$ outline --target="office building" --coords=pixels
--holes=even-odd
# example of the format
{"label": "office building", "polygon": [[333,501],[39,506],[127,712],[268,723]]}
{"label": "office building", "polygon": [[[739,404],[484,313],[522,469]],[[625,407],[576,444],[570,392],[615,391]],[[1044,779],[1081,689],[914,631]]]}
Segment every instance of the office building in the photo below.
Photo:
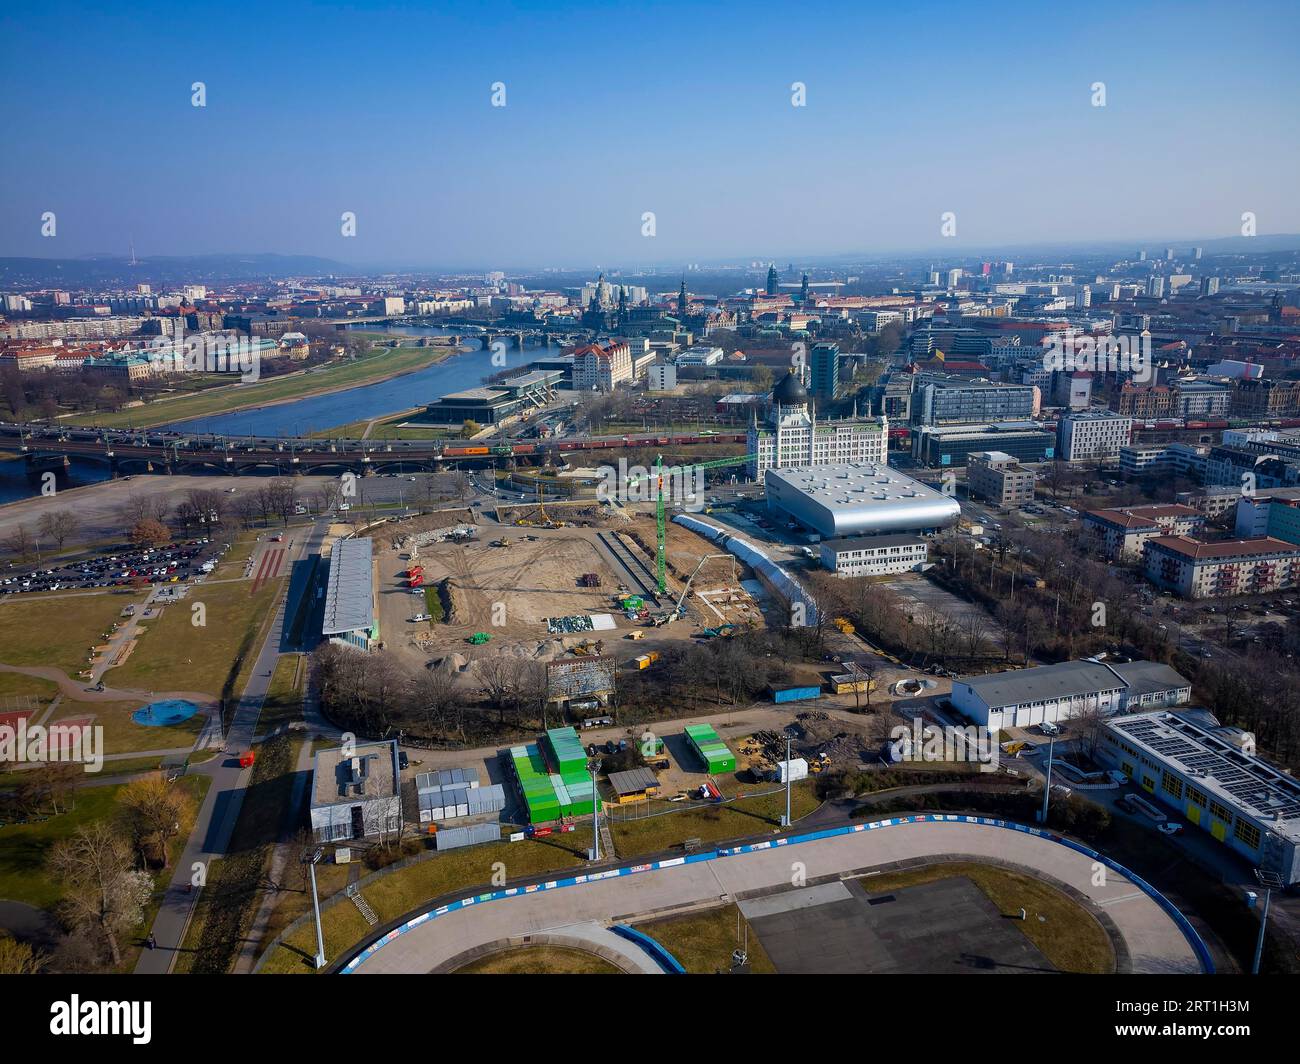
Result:
{"label": "office building", "polygon": [[1018,463],[1014,457],[1002,451],[982,451],[969,454],[967,464],[967,480],[969,493],[1001,509],[1018,508],[1034,499],[1035,474]]}
{"label": "office building", "polygon": [[811,408],[808,393],[794,373],[789,373],[777,383],[772,392],[768,412],[761,423],[755,415],[747,432],[748,453],[755,455],[748,467],[750,477],[762,483],[768,469],[824,465],[834,463],[886,463],[888,454],[888,418],[819,420]]}
{"label": "office building", "polygon": [[312,777],[310,816],[311,829],[317,842],[335,842],[371,838],[399,832],[402,822],[400,774],[397,741],[391,740],[357,745],[349,752],[343,747],[320,750],[316,753]]}
{"label": "office building", "polygon": [[1246,539],[1262,537],[1268,537],[1292,544],[1300,544],[1300,488],[1272,489],[1264,493],[1237,496],[1234,533],[1239,538]]}
{"label": "office building", "polygon": [[825,401],[834,400],[838,394],[840,350],[837,344],[828,342],[820,342],[813,345],[809,356],[812,382],[811,393],[814,398]]}
{"label": "office building", "polygon": [[821,566],[841,577],[871,576],[922,570],[927,566],[928,544],[924,538],[908,535],[880,535],[841,538],[822,541],[819,548]]}
{"label": "office building", "polygon": [[1073,412],[1061,418],[1058,423],[1058,454],[1063,461],[1072,462],[1117,458],[1121,447],[1129,443],[1133,419],[1103,410],[1090,410],[1081,412]]}
{"label": "office building", "polygon": [[914,376],[912,414],[914,424],[930,426],[989,423],[1032,418],[1037,412],[1039,394],[1034,388],[1023,385],[967,378],[951,374],[919,373]]}
{"label": "office building", "polygon": [[986,425],[946,426],[924,426],[912,431],[912,457],[920,464],[933,467],[966,466],[970,453],[991,450],[1001,451],[1022,462],[1039,462],[1055,458],[1057,434],[1032,422],[1011,422]]}
{"label": "office building", "polygon": [[1124,773],[1157,801],[1174,810],[1244,859],[1248,866],[1275,873],[1288,888],[1300,881],[1300,784],[1289,773],[1253,755],[1253,737],[1239,730],[1193,719],[1193,714],[1158,711],[1121,716],[1106,722],[1095,752],[1100,761]]}

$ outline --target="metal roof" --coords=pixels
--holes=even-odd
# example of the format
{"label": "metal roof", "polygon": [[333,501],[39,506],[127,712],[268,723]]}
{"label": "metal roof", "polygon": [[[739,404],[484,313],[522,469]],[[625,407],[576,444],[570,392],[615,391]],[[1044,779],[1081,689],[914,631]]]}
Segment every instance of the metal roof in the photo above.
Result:
{"label": "metal roof", "polygon": [[638,768],[629,770],[610,773],[608,778],[611,785],[619,795],[639,793],[649,789],[658,787],[658,779],[650,769],[644,768]]}
{"label": "metal roof", "polygon": [[1121,676],[1128,684],[1128,697],[1132,697],[1192,687],[1192,683],[1169,666],[1162,663],[1150,661],[1133,661],[1128,663],[1111,665],[1110,668]]}
{"label": "metal roof", "polygon": [[327,635],[372,628],[374,621],[372,540],[368,538],[336,540],[331,551],[322,632]]}
{"label": "metal roof", "polygon": [[1113,718],[1107,726],[1158,759],[1177,769],[1199,788],[1233,806],[1290,840],[1300,841],[1300,783],[1263,761],[1248,754],[1175,713],[1157,712]]}
{"label": "metal roof", "polygon": [[1124,689],[1127,683],[1114,670],[1102,663],[1083,660],[979,676],[959,677],[956,682],[970,687],[992,709]]}
{"label": "metal roof", "polygon": [[908,532],[923,528],[940,527],[955,522],[961,512],[958,501],[882,463],[842,463],[769,469],[766,474],[766,493],[769,503],[775,502],[827,536]]}

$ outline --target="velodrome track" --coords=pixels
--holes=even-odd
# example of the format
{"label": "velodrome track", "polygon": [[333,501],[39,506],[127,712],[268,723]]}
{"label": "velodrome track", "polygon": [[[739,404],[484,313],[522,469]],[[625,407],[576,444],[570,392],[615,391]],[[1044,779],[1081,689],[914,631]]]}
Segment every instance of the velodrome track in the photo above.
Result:
{"label": "velodrome track", "polygon": [[798,862],[807,881],[903,861],[939,857],[989,859],[1018,865],[1069,885],[1109,917],[1128,952],[1129,970],[1135,973],[1197,974],[1205,970],[1187,936],[1167,911],[1130,878],[1108,866],[1100,876],[1097,862],[1087,854],[1040,835],[957,818],[918,819],[892,818],[874,829],[673,866],[469,905],[421,922],[363,952],[348,969],[359,974],[426,973],[484,944],[579,924],[626,922],[645,914],[791,886]]}

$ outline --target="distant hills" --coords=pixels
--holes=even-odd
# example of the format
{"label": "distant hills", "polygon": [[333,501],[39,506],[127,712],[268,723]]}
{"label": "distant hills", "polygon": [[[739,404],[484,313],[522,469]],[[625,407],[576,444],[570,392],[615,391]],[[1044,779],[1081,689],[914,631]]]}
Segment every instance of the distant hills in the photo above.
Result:
{"label": "distant hills", "polygon": [[87,256],[63,259],[26,257],[0,257],[0,289],[22,286],[114,287],[145,283],[162,286],[190,283],[271,280],[297,276],[357,276],[355,268],[335,260],[313,256],[266,254],[214,254],[190,256],[153,256],[139,259],[134,265],[124,256]]}

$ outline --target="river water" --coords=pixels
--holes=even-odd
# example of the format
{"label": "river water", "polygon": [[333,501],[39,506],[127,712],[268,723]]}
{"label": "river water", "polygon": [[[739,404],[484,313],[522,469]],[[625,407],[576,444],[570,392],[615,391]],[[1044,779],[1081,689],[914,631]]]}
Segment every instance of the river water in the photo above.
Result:
{"label": "river water", "polygon": [[[502,369],[520,367],[535,359],[558,353],[559,348],[537,348],[505,351],[506,367],[492,366],[490,353],[482,349],[465,351],[424,369],[386,380],[320,396],[312,396],[290,402],[177,422],[163,427],[170,430],[239,435],[303,435],[362,420],[380,417],[428,403],[446,394],[480,386],[485,378]],[[0,504],[38,495],[38,485],[27,479],[24,461],[0,461]],[[59,477],[60,488],[101,482],[111,477],[105,463],[72,460],[66,479]],[[458,335],[457,331],[440,327],[395,326],[383,331],[395,336]],[[479,345],[479,341],[470,339],[467,345]]]}

